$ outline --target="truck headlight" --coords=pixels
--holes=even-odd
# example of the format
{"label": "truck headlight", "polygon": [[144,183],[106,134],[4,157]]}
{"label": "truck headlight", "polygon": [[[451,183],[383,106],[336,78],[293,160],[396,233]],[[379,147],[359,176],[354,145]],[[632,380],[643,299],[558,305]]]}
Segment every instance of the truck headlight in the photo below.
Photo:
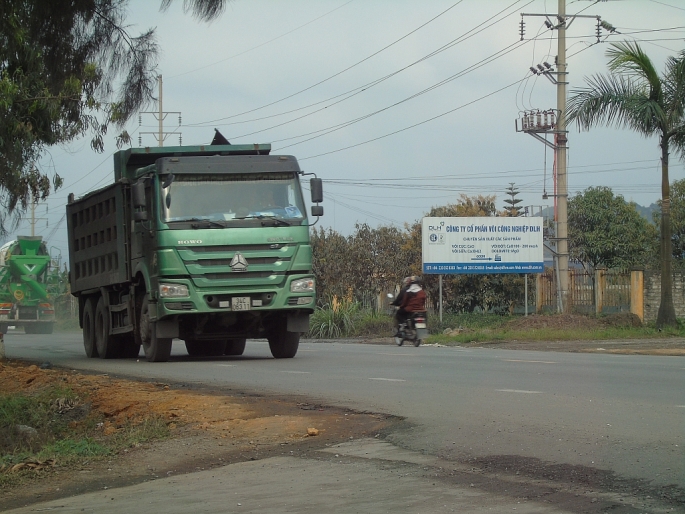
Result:
{"label": "truck headlight", "polygon": [[293,293],[306,293],[315,292],[315,280],[312,278],[307,278],[305,279],[299,279],[291,281],[290,290]]}
{"label": "truck headlight", "polygon": [[189,295],[188,286],[181,284],[159,284],[159,293],[161,298],[169,298],[188,297]]}

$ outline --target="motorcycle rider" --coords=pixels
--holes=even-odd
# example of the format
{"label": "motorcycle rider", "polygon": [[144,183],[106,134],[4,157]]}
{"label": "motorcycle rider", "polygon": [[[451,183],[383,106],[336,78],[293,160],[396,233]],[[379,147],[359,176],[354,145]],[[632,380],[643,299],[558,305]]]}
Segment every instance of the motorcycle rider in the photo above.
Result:
{"label": "motorcycle rider", "polygon": [[398,294],[394,300],[389,304],[393,306],[398,307],[398,309],[395,314],[396,330],[395,338],[400,336],[400,326],[406,318],[406,312],[401,309],[401,305],[406,295],[407,289],[410,287],[412,278],[411,276],[406,276],[402,281],[402,285]]}
{"label": "motorcycle rider", "polygon": [[409,286],[406,290],[401,300],[400,307],[397,313],[398,324],[398,335],[399,333],[399,326],[408,318],[417,312],[426,312],[426,294],[421,285],[419,277],[415,276],[411,276],[409,282]]}

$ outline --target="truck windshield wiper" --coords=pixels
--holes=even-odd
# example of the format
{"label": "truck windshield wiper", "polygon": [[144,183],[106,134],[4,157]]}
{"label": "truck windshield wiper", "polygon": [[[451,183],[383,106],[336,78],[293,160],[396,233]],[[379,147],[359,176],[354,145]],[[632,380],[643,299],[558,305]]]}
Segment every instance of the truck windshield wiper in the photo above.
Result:
{"label": "truck windshield wiper", "polygon": [[266,215],[261,214],[257,215],[251,215],[233,218],[238,220],[255,219],[262,220],[262,226],[292,226],[289,222],[277,217],[270,215]]}
{"label": "truck windshield wiper", "polygon": [[199,217],[190,217],[188,218],[182,218],[172,219],[168,220],[168,223],[186,222],[184,223],[192,222],[191,227],[195,229],[200,228],[216,227],[219,228],[227,228],[225,223],[207,218]]}
{"label": "truck windshield wiper", "polygon": [[273,222],[273,226],[290,226],[290,223],[282,219],[281,219],[274,216],[258,215],[253,217],[262,220],[262,226],[268,226],[269,222]]}
{"label": "truck windshield wiper", "polygon": [[225,228],[228,226],[223,222],[212,220],[200,220],[200,222],[191,224],[191,227],[195,229],[202,228],[216,227],[217,228]]}

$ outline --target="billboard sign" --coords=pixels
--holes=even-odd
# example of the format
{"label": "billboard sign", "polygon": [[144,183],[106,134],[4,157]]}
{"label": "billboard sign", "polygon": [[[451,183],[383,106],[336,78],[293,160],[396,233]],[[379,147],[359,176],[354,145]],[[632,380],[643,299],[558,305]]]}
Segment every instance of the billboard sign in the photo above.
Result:
{"label": "billboard sign", "polygon": [[543,256],[543,217],[424,217],[422,221],[423,274],[488,274],[511,273],[540,273],[544,271]]}

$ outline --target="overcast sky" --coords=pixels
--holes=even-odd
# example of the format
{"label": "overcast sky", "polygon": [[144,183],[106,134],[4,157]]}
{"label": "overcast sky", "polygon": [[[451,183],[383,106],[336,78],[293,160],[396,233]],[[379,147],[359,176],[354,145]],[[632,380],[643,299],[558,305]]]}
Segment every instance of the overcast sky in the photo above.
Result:
{"label": "overcast sky", "polygon": [[[216,126],[233,144],[272,143],[273,153],[296,155],[302,168],[324,179],[325,214],[320,223],[348,235],[357,223],[400,226],[420,219],[431,207],[456,202],[460,195],[492,194],[501,209],[510,181],[519,188],[523,206],[552,206],[552,197],[543,201],[543,191],[553,194],[552,153],[544,144],[514,129],[523,110],[556,108],[556,87],[544,77],[531,75],[529,68],[545,61],[553,63],[557,52],[556,31],[547,30],[544,17],[525,16],[524,41],[520,41],[521,13],[557,13],[557,0],[413,0],[234,0],[219,19],[208,25],[183,14],[181,0],[177,0],[166,13],[158,12],[159,0],[131,0],[129,30],[133,35],[154,26],[162,52],[158,70],[163,78],[164,131],[181,133],[183,144],[208,144]],[[596,18],[576,18],[567,31],[569,90],[584,85],[584,77],[606,71],[608,42],[636,38],[662,71],[665,58],[685,49],[685,6],[681,0],[567,0],[567,14],[598,15],[621,32],[596,45]],[[580,134],[574,125],[569,135],[569,190],[571,194],[592,186],[608,186],[627,199],[647,206],[660,197],[660,170],[657,138],[645,139],[627,130],[600,128]],[[40,165],[54,168],[64,179],[64,187],[36,210],[36,231],[67,256],[66,221],[62,221],[68,192],[78,196],[111,183],[113,142],[108,140],[104,155],[93,153],[86,138],[64,148],[53,148]],[[152,114],[142,114],[142,126],[136,118],[128,127],[136,146],[157,146],[157,120]],[[670,180],[685,179],[683,163],[672,156]],[[165,146],[178,145],[178,134],[167,136]],[[30,225],[25,222],[17,233],[30,234]],[[145,111],[157,111],[153,103]]]}

